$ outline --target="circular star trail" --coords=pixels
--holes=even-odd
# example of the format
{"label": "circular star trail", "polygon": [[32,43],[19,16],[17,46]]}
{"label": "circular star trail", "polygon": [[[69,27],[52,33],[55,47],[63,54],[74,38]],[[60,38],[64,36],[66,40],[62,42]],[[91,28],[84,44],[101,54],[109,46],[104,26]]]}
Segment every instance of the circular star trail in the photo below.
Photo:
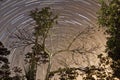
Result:
{"label": "circular star trail", "polygon": [[[59,18],[58,19],[58,23],[51,31],[52,36],[49,37],[47,43],[49,45],[47,45],[50,49],[50,50],[54,52],[57,49],[64,49],[72,39],[73,38],[81,31],[83,31],[87,27],[91,26],[92,27],[96,27],[97,25],[97,17],[96,12],[99,10],[100,4],[98,4],[97,0],[4,0],[0,2],[0,40],[4,43],[6,47],[11,48],[9,47],[12,43],[13,44],[10,40],[11,40],[9,36],[10,36],[16,32],[18,28],[19,29],[28,29],[33,26],[30,24],[35,22],[29,16],[30,11],[36,9],[34,8],[38,8],[40,9],[47,6],[53,8],[51,9],[55,12],[54,13],[58,14]],[[88,42],[91,43],[97,43],[101,45],[102,46],[104,46],[105,42],[105,38],[101,38],[104,36],[99,32],[96,32],[94,35],[95,38]],[[20,59],[22,59],[22,54],[17,54],[18,50],[16,49],[12,49],[10,58],[11,57],[13,60],[15,57],[15,62],[21,64]],[[75,47],[77,46],[75,45],[80,45],[81,43],[78,39],[77,42],[72,46]],[[86,37],[88,37],[87,35]],[[88,45],[90,45],[89,43]],[[91,59],[93,59],[92,57]]]}

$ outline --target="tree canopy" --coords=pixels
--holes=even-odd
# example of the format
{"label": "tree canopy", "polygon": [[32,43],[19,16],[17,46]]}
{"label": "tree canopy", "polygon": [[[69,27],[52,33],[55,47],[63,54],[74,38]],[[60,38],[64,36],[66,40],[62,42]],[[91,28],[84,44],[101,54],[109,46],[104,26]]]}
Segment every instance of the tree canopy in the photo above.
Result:
{"label": "tree canopy", "polygon": [[106,3],[104,0],[100,0],[101,2],[101,7],[99,12],[98,13],[98,21],[100,25],[101,26],[106,28],[105,34],[106,32],[109,36],[108,38],[107,36],[106,48],[107,46],[106,51],[107,52],[109,57],[113,60],[111,66],[113,70],[114,73],[113,76],[120,78],[120,0],[110,0]]}

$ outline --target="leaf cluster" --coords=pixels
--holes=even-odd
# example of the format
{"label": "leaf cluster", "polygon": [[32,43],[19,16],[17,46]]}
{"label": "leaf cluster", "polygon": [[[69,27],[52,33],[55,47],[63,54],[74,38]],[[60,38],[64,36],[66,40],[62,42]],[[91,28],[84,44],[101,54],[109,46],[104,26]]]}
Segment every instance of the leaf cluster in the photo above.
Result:
{"label": "leaf cluster", "polygon": [[6,49],[2,43],[1,41],[0,43],[0,79],[7,80],[10,78],[10,73],[11,75],[9,64],[9,62],[7,57],[10,53],[9,49],[8,51],[7,48]]}
{"label": "leaf cluster", "polygon": [[53,27],[53,24],[56,22],[57,16],[58,15],[54,16],[53,15],[53,14],[50,8],[51,7],[45,7],[44,9],[43,7],[41,11],[40,11],[36,8],[35,10],[31,11],[30,15],[33,20],[35,21],[36,27],[34,28],[35,32],[34,30],[34,35],[45,36],[46,36],[49,29]]}
{"label": "leaf cluster", "polygon": [[110,0],[109,3],[104,2],[106,1],[101,0],[101,6],[100,10],[98,14],[98,21],[101,27],[102,26],[106,28],[105,34],[106,33],[110,36],[107,38],[106,47],[107,47],[106,52],[107,52],[109,57],[113,60],[113,64],[112,62],[111,66],[114,72],[114,76],[118,77],[119,79],[120,77],[120,76],[118,72],[120,72],[120,62],[119,64],[120,57],[120,53],[119,55],[120,49],[120,0]]}
{"label": "leaf cluster", "polygon": [[94,65],[89,67],[86,67],[85,76],[84,78],[83,76],[83,80],[115,80],[115,79],[112,74],[112,71],[109,71],[110,66],[111,62],[109,58],[110,57],[104,56],[102,55],[104,54],[100,54],[99,56],[98,54],[98,57],[100,61],[99,66],[98,67]]}

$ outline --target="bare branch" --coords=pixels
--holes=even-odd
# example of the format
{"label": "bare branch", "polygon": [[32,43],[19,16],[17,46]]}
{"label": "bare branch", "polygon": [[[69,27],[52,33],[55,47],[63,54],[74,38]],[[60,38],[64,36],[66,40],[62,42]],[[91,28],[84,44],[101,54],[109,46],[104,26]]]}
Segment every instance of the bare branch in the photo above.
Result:
{"label": "bare branch", "polygon": [[16,33],[12,33],[14,34],[10,36],[11,42],[14,43],[10,46],[13,48],[16,48],[28,46],[35,43],[34,41],[34,37],[33,36],[28,30],[23,29],[19,29],[15,28],[17,29]]}

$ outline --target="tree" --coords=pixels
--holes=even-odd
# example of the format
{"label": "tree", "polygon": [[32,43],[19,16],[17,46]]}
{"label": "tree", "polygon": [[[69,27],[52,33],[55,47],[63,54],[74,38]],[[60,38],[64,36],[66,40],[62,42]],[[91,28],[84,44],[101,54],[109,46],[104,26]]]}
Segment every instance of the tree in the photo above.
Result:
{"label": "tree", "polygon": [[11,74],[10,70],[8,58],[7,58],[10,53],[11,52],[7,50],[7,47],[6,49],[2,43],[1,41],[0,43],[0,80],[10,80],[10,72]]}
{"label": "tree", "polygon": [[112,63],[111,66],[113,70],[114,74],[113,72],[113,76],[120,78],[120,73],[119,75],[120,71],[120,14],[119,16],[120,12],[120,7],[119,3],[120,5],[120,0],[109,0],[109,1],[108,3],[104,2],[106,1],[100,0],[101,2],[101,6],[100,10],[98,14],[98,21],[101,27],[102,26],[106,28],[105,34],[106,32],[109,36],[108,38],[107,36],[106,48],[107,46],[106,52],[107,52],[109,57],[112,59]]}
{"label": "tree", "polygon": [[[36,23],[32,24],[34,28],[32,34],[32,31],[31,30],[29,34],[28,31],[24,29],[18,30],[18,33],[14,34],[15,35],[11,37],[14,38],[16,38],[15,44],[17,44],[17,46],[12,45],[15,47],[21,47],[21,46],[25,47],[31,45],[31,52],[28,52],[25,56],[25,60],[28,64],[28,68],[25,68],[25,78],[28,80],[35,80],[36,78],[37,69],[39,65],[43,65],[46,64],[47,68],[44,80],[51,80],[56,73],[60,78],[59,79],[61,80],[68,79],[72,80],[77,78],[78,75],[78,71],[84,71],[84,68],[77,66],[79,67],[72,67],[64,66],[64,68],[59,67],[57,70],[51,72],[52,64],[54,64],[53,60],[56,55],[63,54],[65,52],[72,55],[73,62],[76,62],[74,61],[75,57],[73,57],[77,54],[78,55],[82,55],[86,57],[88,56],[84,53],[91,53],[97,49],[98,49],[98,46],[95,46],[89,49],[86,48],[85,45],[83,45],[73,49],[71,48],[75,41],[78,39],[82,41],[85,39],[88,39],[88,37],[86,38],[86,36],[90,35],[91,30],[93,33],[93,27],[89,26],[84,30],[80,32],[73,38],[65,49],[60,50],[53,52],[52,52],[45,46],[47,45],[46,40],[50,34],[50,32],[53,27],[53,25],[57,23],[57,15],[54,15],[52,11],[49,7],[45,7],[45,8],[40,9],[42,10],[36,9],[31,11],[30,16],[35,22]],[[85,44],[87,43],[82,43]],[[88,62],[89,64],[89,59]],[[65,64],[67,64],[66,62]],[[14,45],[14,42],[13,43]]]}
{"label": "tree", "polygon": [[[28,76],[26,77],[30,79],[27,80],[35,80],[36,78],[36,73],[38,64],[49,62],[48,65],[47,73],[46,75],[46,79],[44,80],[48,80],[48,75],[50,71],[51,60],[50,62],[51,54],[48,52],[47,51],[45,46],[45,42],[48,35],[49,31],[53,26],[53,24],[55,24],[57,16],[56,15],[54,16],[52,12],[51,12],[49,7],[47,7],[43,8],[40,12],[38,9],[36,9],[33,11],[31,11],[30,15],[35,22],[34,33],[33,32],[35,39],[34,44],[32,48],[32,52],[30,54],[30,52],[26,54],[26,59],[29,63],[30,64],[29,67],[29,73],[28,71],[29,78]],[[39,40],[39,38],[41,42],[40,43],[38,42]]]}

